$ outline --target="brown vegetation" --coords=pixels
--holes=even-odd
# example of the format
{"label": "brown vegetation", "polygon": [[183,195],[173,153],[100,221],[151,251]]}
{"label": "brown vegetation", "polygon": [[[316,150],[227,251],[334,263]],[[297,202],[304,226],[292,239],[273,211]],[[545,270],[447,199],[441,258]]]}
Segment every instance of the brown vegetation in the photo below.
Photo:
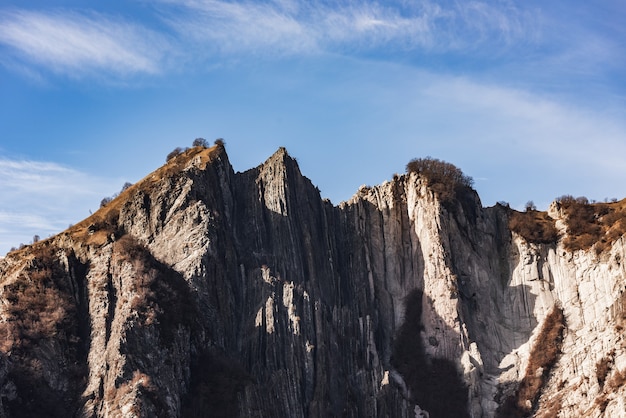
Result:
{"label": "brown vegetation", "polygon": [[604,386],[605,381],[613,366],[613,359],[615,355],[615,351],[614,349],[601,359],[596,365],[596,375],[598,383],[601,387]]}
{"label": "brown vegetation", "polygon": [[[74,283],[48,242],[40,242],[28,248],[28,265],[16,278],[4,284],[2,290],[5,307],[5,316],[0,323],[1,350],[4,355],[10,352],[10,362],[6,363],[7,379],[13,382],[20,396],[4,403],[8,416],[17,417],[47,416],[52,417],[73,416],[80,394],[84,389],[84,377],[86,373],[86,349],[84,337],[89,334],[88,325],[82,314],[85,306],[80,304],[81,295],[84,290],[79,278]],[[67,380],[52,382],[49,373],[52,364]]]}
{"label": "brown vegetation", "polygon": [[[626,385],[626,372],[620,372],[619,370],[615,370],[612,375],[608,378],[604,384],[602,393],[596,398],[595,403],[597,405],[600,407],[600,410],[603,414],[610,401],[612,395],[620,388]],[[610,369],[607,373],[610,374]]]}
{"label": "brown vegetation", "polygon": [[563,393],[558,393],[553,397],[542,402],[540,409],[535,416],[535,418],[554,418],[558,417],[560,410],[561,412],[563,401]]}
{"label": "brown vegetation", "polygon": [[608,248],[626,232],[626,199],[618,202],[604,203],[589,203],[588,199],[584,197],[575,198],[567,195],[557,199],[557,203],[565,214],[567,227],[567,235],[564,241],[565,248],[571,251],[582,250],[587,250],[593,247],[598,255]]}
{"label": "brown vegetation", "polygon": [[108,404],[113,406],[112,416],[121,416],[125,413],[118,407],[125,404],[125,398],[133,398],[134,402],[129,411],[135,416],[164,416],[167,409],[164,400],[159,394],[159,390],[148,375],[138,370],[134,370],[130,379],[111,388],[106,392],[106,396]]}
{"label": "brown vegetation", "polygon": [[615,326],[616,330],[619,332],[623,331],[626,327],[626,291],[622,292],[620,298],[615,303],[617,310],[616,309]]}
{"label": "brown vegetation", "polygon": [[410,160],[406,167],[407,173],[416,173],[424,177],[427,181],[428,186],[436,193],[442,202],[450,202],[460,194],[471,188],[473,184],[473,179],[465,174],[458,168],[452,164],[441,160],[429,157]]}
{"label": "brown vegetation", "polygon": [[192,144],[193,147],[199,147],[208,148],[209,146],[208,142],[206,139],[199,137],[194,140]]}
{"label": "brown vegetation", "polygon": [[169,153],[168,153],[166,157],[166,161],[168,162],[174,158],[181,154],[185,151],[181,147],[177,147]]}
{"label": "brown vegetation", "polygon": [[[626,233],[626,199],[619,202],[603,203],[589,203],[588,199],[582,197],[562,196],[556,200],[558,208],[564,212],[567,233],[562,242],[568,251],[587,250],[593,247],[598,255],[608,248],[619,238]],[[509,228],[530,243],[546,244],[555,243],[559,237],[554,221],[546,212],[536,211],[533,202],[528,202],[526,206],[526,212],[509,211]]]}
{"label": "brown vegetation", "polygon": [[[90,216],[76,224],[70,224],[66,233],[90,245],[100,246],[107,243],[111,234],[120,234],[124,232],[119,230],[118,219],[120,210],[131,194],[139,192],[148,193],[161,186],[163,179],[171,178],[182,171],[192,159],[198,158],[200,162],[199,169],[204,169],[208,164],[213,162],[223,155],[225,147],[225,142],[223,138],[217,138],[212,147],[205,147],[202,138],[197,138],[197,143],[202,142],[202,146],[197,146],[187,149],[177,148],[168,162],[133,185],[128,182],[124,184],[119,194],[103,198],[101,202],[102,207]],[[28,247],[21,243],[18,248],[12,247],[9,252],[21,251]]]}
{"label": "brown vegetation", "polygon": [[505,399],[504,403],[497,409],[497,416],[504,418],[529,417],[536,406],[542,389],[549,377],[552,368],[556,362],[561,349],[563,333],[565,326],[565,320],[562,310],[555,306],[547,316],[538,335],[535,343],[530,353],[529,362],[523,378],[514,394]]}
{"label": "brown vegetation", "polygon": [[520,212],[513,210],[509,210],[509,222],[508,220],[509,229],[522,237],[527,243],[547,244],[556,243],[558,237],[558,233],[554,221],[547,213],[528,208],[527,212]]}
{"label": "brown vegetation", "polygon": [[[601,412],[603,413],[618,389],[626,385],[626,372],[621,371],[615,367],[614,361],[616,350],[612,348],[596,365],[596,377],[600,386],[602,391],[594,402],[599,406]],[[621,296],[616,302],[615,306],[616,310],[615,323],[615,327],[618,332],[622,332],[626,326],[626,292],[622,292]],[[625,343],[622,340],[622,349]]]}
{"label": "brown vegetation", "polygon": [[107,243],[111,234],[122,235],[123,231],[119,231],[118,219],[120,211],[125,203],[129,200],[130,194],[141,192],[149,193],[156,187],[158,187],[163,179],[171,177],[180,172],[193,159],[199,157],[201,163],[205,166],[216,159],[220,154],[220,146],[214,146],[210,148],[195,147],[182,152],[166,164],[133,185],[125,184],[120,193],[112,198],[106,205],[84,220],[77,224],[70,227],[68,231],[71,235],[81,239],[88,244],[97,246]]}
{"label": "brown vegetation", "polygon": [[8,305],[6,311],[8,315],[7,319],[0,324],[0,334],[8,335],[12,340],[12,349],[30,346],[43,339],[52,337],[73,324],[73,316],[75,312],[75,307],[66,283],[61,280],[62,270],[49,247],[41,246],[30,264],[30,268],[16,280],[4,287],[4,298]]}
{"label": "brown vegetation", "polygon": [[131,309],[139,314],[140,324],[148,326],[154,325],[158,326],[163,344],[171,344],[174,340],[177,329],[182,323],[188,326],[194,322],[197,314],[189,288],[184,279],[179,273],[155,259],[148,250],[129,235],[124,235],[115,242],[115,254],[122,260],[133,263],[136,275],[133,284],[134,297],[131,301]]}

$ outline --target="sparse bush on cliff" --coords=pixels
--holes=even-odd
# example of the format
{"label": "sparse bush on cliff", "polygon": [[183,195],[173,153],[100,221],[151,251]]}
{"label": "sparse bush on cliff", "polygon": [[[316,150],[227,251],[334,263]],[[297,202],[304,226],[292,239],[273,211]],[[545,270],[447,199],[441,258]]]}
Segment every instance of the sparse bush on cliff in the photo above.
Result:
{"label": "sparse bush on cliff", "polygon": [[166,162],[168,162],[179,155],[183,153],[184,150],[180,147],[177,147],[169,153],[166,157]]}
{"label": "sparse bush on cliff", "polygon": [[564,242],[565,247],[571,251],[584,249],[588,249],[598,242],[602,233],[602,229],[597,221],[594,208],[585,197],[579,197],[575,199],[571,196],[567,195],[556,199],[566,214],[567,236]]}
{"label": "sparse bush on cliff", "polygon": [[615,354],[615,349],[614,349],[596,363],[596,376],[599,386],[603,387],[608,375],[611,370],[613,366],[613,362]]}
{"label": "sparse bush on cliff", "polygon": [[405,170],[409,173],[413,172],[424,176],[427,180],[428,186],[436,192],[442,201],[448,201],[454,198],[459,190],[465,188],[471,188],[473,184],[473,179],[465,174],[458,168],[452,164],[432,157],[412,159],[407,165]]}
{"label": "sparse bush on cliff", "polygon": [[561,308],[555,306],[546,317],[531,351],[528,364],[523,378],[514,394],[505,399],[504,403],[497,409],[497,416],[503,418],[518,418],[531,416],[537,405],[543,387],[548,380],[550,373],[560,354],[565,324],[565,318]]}
{"label": "sparse bush on cliff", "polygon": [[225,142],[223,138],[217,138],[214,142],[214,144],[218,146],[223,148],[225,146]]}
{"label": "sparse bush on cliff", "polygon": [[[0,322],[0,349],[3,355],[10,352],[10,361],[5,363],[6,382],[12,382],[13,390],[20,395],[14,398],[3,396],[1,409],[6,412],[6,416],[17,417],[65,417],[74,415],[78,399],[85,388],[81,377],[86,375],[86,348],[82,338],[88,331],[83,308],[80,307],[80,288],[74,287],[69,279],[69,273],[52,248],[46,245],[38,245],[31,250],[29,264],[15,280],[3,285],[1,291],[4,305],[3,318]],[[58,379],[61,384],[52,384],[50,379]]]}
{"label": "sparse bush on cliff", "polygon": [[208,142],[206,139],[202,138],[196,138],[193,142],[192,146],[195,147],[202,147],[206,148],[209,147]]}
{"label": "sparse bush on cliff", "polygon": [[106,206],[119,196],[122,193],[132,186],[133,184],[129,182],[125,182],[121,189],[119,193],[116,193],[111,196],[105,197],[101,200],[100,206],[101,208]]}
{"label": "sparse bush on cliff", "polygon": [[[574,197],[570,195],[565,195],[556,199],[557,206],[564,214],[567,234],[563,241],[564,246],[568,251],[587,250],[593,247],[598,255],[601,253],[626,232],[626,202],[592,203],[585,197]],[[545,212],[537,211],[533,203],[529,201],[526,206],[526,212],[509,211],[509,228],[524,238],[527,242],[543,244],[555,243],[558,239],[558,232],[553,219]]]}
{"label": "sparse bush on cliff", "polygon": [[110,203],[113,199],[113,197],[105,197],[101,200],[100,205],[101,208],[104,207]]}
{"label": "sparse bush on cliff", "polygon": [[564,195],[556,200],[559,207],[565,214],[567,229],[567,236],[564,241],[565,246],[569,251],[584,250],[594,247],[598,255],[626,232],[626,202],[597,203],[591,204],[586,197],[575,198],[570,195]]}
{"label": "sparse bush on cliff", "polygon": [[132,183],[128,182],[125,182],[120,192],[121,193],[123,192],[132,186]]}
{"label": "sparse bush on cliff", "polygon": [[[441,204],[450,212],[455,214],[464,213],[464,215],[471,223],[475,222],[477,215],[477,204],[475,192],[472,188],[473,180],[471,177],[467,176],[458,168],[452,164],[431,157],[412,159],[406,166],[407,173],[416,173],[425,178],[428,186],[436,195]],[[462,207],[462,212],[457,211]]]}
{"label": "sparse bush on cliff", "polygon": [[528,243],[544,244],[557,243],[558,235],[554,220],[545,212],[536,211],[527,207],[527,212],[518,212],[513,210],[509,211],[509,222],[508,220],[509,229],[522,237]]}
{"label": "sparse bush on cliff", "polygon": [[533,201],[531,200],[526,203],[525,208],[526,212],[535,211],[537,210],[537,208]]}
{"label": "sparse bush on cliff", "polygon": [[197,314],[190,292],[183,277],[177,272],[159,261],[140,243],[129,235],[122,235],[115,243],[115,251],[117,256],[134,264],[135,272],[135,280],[133,284],[135,295],[131,303],[131,309],[139,314],[140,322],[144,325],[158,324],[162,341],[166,345],[172,344],[176,336],[177,327],[182,324],[192,324]]}
{"label": "sparse bush on cliff", "polygon": [[[626,384],[626,372],[620,370],[615,365],[616,350],[614,347],[602,357],[596,364],[596,378],[601,390],[595,400],[595,403],[603,414],[614,395],[617,391]],[[626,327],[626,292],[622,292],[619,298],[610,309],[614,311],[613,318],[615,331],[621,334]],[[622,260],[616,257],[618,264]]]}
{"label": "sparse bush on cliff", "polygon": [[166,411],[167,407],[163,399],[159,395],[159,388],[153,383],[153,379],[148,375],[138,370],[134,370],[131,379],[124,382],[119,385],[108,389],[104,397],[112,407],[110,411],[112,416],[121,416],[125,415],[123,410],[119,406],[124,404],[123,398],[132,397],[134,391],[137,395],[130,410],[133,416],[146,416],[154,414],[154,410],[159,411]]}
{"label": "sparse bush on cliff", "polygon": [[7,307],[8,321],[1,326],[9,329],[16,345],[23,346],[38,341],[43,338],[49,338],[55,335],[58,331],[74,321],[72,317],[74,306],[65,282],[60,280],[62,268],[48,247],[42,247],[36,254],[27,275],[4,287],[4,299],[8,302]]}

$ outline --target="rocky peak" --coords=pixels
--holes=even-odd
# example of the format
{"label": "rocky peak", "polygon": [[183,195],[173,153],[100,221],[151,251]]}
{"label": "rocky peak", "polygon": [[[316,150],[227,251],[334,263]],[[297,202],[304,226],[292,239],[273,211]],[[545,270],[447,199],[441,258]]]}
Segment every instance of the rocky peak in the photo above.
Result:
{"label": "rocky peak", "polygon": [[528,230],[548,221],[542,213],[529,213],[511,229],[512,210],[501,206],[482,208],[477,194],[468,188],[443,196],[425,177],[412,172],[375,187],[362,187],[352,198],[336,207],[321,199],[318,189],[301,174],[297,163],[283,147],[257,168],[235,174],[222,144],[210,148],[196,147],[181,153],[84,221],[57,236],[12,253],[0,261],[0,416],[360,416],[502,417],[517,416],[625,416],[626,341],[623,336],[626,281],[624,238],[618,231],[620,203],[600,209],[605,245],[572,251],[566,239],[572,232],[570,214],[553,204],[549,213],[559,232],[558,239],[535,242]]}

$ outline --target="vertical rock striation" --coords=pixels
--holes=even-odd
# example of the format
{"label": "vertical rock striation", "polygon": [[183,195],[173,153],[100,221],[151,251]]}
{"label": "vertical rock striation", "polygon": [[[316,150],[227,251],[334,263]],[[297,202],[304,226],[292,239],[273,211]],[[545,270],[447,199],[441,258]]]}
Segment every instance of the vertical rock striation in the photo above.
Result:
{"label": "vertical rock striation", "polygon": [[[116,416],[395,417],[592,416],[625,417],[626,381],[626,281],[624,236],[602,253],[565,250],[561,243],[533,245],[509,230],[506,207],[482,208],[475,192],[443,205],[421,176],[413,173],[372,188],[362,187],[351,200],[334,207],[300,172],[297,163],[282,148],[257,168],[235,174],[222,145],[211,148],[193,147],[136,184],[91,217],[60,235],[8,255],[0,264],[0,417],[41,416],[112,417]],[[550,215],[562,224],[564,218],[555,207]]]}

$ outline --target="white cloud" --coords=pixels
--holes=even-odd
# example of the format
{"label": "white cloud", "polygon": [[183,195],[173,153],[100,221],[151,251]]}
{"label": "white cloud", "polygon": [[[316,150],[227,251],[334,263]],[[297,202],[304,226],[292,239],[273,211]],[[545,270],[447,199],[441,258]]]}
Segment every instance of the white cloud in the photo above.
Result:
{"label": "white cloud", "polygon": [[494,65],[509,66],[501,71],[517,73],[523,79],[565,78],[570,75],[597,77],[609,71],[619,71],[623,66],[623,46],[613,38],[568,16],[561,16],[560,10],[506,1],[386,1],[354,0],[347,2],[288,0],[269,0],[261,2],[248,0],[158,0],[146,6],[147,12],[163,19],[165,25],[148,27],[135,21],[96,13],[80,13],[64,10],[50,12],[10,9],[0,12],[0,56],[1,64],[34,80],[41,78],[33,69],[44,68],[72,77],[99,76],[122,78],[140,74],[160,74],[210,61],[215,65],[226,56],[245,57],[299,55],[326,53],[348,55],[377,53],[392,54],[400,52],[404,58],[433,55],[442,58],[458,55],[494,69]]}
{"label": "white cloud", "polygon": [[8,249],[21,243],[28,243],[35,234],[45,237],[67,228],[70,223],[75,223],[89,216],[90,208],[95,211],[102,197],[112,194],[102,190],[115,190],[120,181],[95,177],[54,163],[4,159],[0,158],[0,194],[3,198],[0,202],[0,254],[4,254]]}
{"label": "white cloud", "polygon": [[[5,212],[0,212],[0,231],[6,234],[12,233],[18,236],[22,235],[22,230],[29,229],[42,231],[53,230],[57,227],[48,219],[39,215],[17,213]],[[21,231],[16,231],[12,228],[7,227],[10,225],[19,225]]]}
{"label": "white cloud", "polygon": [[[544,209],[556,197],[565,194],[583,195],[600,200],[606,197],[618,197],[626,178],[626,166],[623,159],[626,154],[626,127],[624,109],[612,108],[595,109],[582,103],[572,103],[555,97],[494,85],[480,83],[464,78],[431,76],[425,85],[409,91],[415,95],[409,110],[428,126],[428,135],[439,145],[434,155],[451,160],[475,177],[488,178],[488,181],[477,181],[476,186],[484,202],[491,204],[504,199],[515,205],[521,205],[531,198]],[[417,125],[413,128],[418,134],[425,127]]]}
{"label": "white cloud", "polygon": [[279,53],[300,51],[315,48],[314,39],[307,31],[305,26],[298,20],[296,15],[276,5],[252,3],[235,3],[216,1],[188,1],[165,3],[175,3],[183,7],[171,13],[166,18],[166,22],[172,26],[184,39],[190,39],[202,43],[202,47],[207,47],[213,51],[250,51],[262,47],[270,47]]}
{"label": "white cloud", "polygon": [[102,72],[116,76],[125,76],[144,73],[153,74],[160,72],[160,65],[168,46],[164,37],[142,27],[96,14],[85,15],[71,12],[55,12],[49,13],[18,10],[0,12],[0,42],[14,52],[14,59],[22,59],[45,67],[57,73],[77,77]]}
{"label": "white cloud", "polygon": [[475,115],[491,125],[483,125],[480,137],[495,144],[503,138],[515,140],[520,148],[531,154],[553,159],[556,166],[568,161],[571,165],[610,172],[624,176],[626,172],[623,162],[626,154],[626,125],[619,119],[591,109],[566,103],[534,93],[493,85],[481,84],[462,78],[446,78],[435,81],[424,90],[426,98],[430,102],[437,100],[449,108],[451,112],[461,110]]}
{"label": "white cloud", "polygon": [[[468,78],[417,70],[411,66],[344,59],[340,65],[350,69],[351,79],[327,85],[316,93],[326,95],[335,104],[327,108],[336,109],[339,103],[350,109],[354,118],[343,117],[341,127],[329,127],[323,135],[341,139],[336,147],[350,152],[354,166],[345,169],[343,152],[323,155],[328,167],[340,167],[310,176],[333,200],[344,199],[361,183],[375,184],[403,166],[411,158],[430,155],[454,163],[476,179],[476,186],[484,202],[490,205],[503,199],[521,205],[531,199],[544,208],[556,197],[564,194],[585,195],[592,199],[619,197],[626,178],[626,109],[614,106],[595,107],[590,103],[572,101],[565,97],[534,92]],[[372,168],[365,173],[361,170],[363,166]],[[342,184],[335,182],[338,177],[342,178]]]}
{"label": "white cloud", "polygon": [[59,180],[70,178],[79,173],[54,163],[29,161],[19,161],[0,159],[0,187],[6,192],[24,194],[41,192],[52,195],[68,186]]}
{"label": "white cloud", "polygon": [[306,53],[322,51],[331,52],[354,49],[369,50],[382,46],[394,49],[435,49],[439,52],[463,49],[477,50],[482,43],[499,44],[523,39],[526,43],[535,31],[532,14],[521,12],[509,4],[493,4],[484,2],[452,3],[446,6],[426,1],[410,6],[388,2],[355,1],[347,3],[329,3],[318,1],[279,1],[259,3],[250,1],[192,0],[160,0],[165,6],[166,21],[182,37],[208,43],[210,47],[227,52],[253,51],[261,49],[263,53]]}

